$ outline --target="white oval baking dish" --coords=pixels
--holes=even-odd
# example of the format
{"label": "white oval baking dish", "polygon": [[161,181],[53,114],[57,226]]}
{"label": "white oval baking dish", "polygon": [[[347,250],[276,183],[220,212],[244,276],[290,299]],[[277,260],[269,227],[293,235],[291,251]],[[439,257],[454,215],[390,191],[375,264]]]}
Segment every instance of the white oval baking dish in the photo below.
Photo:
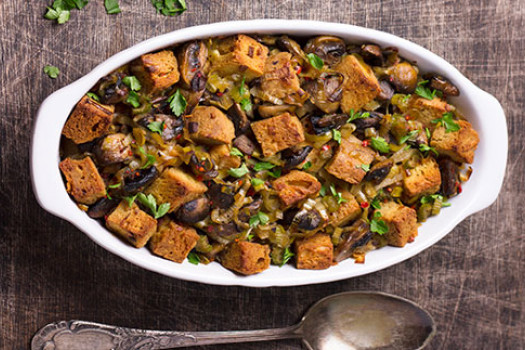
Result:
{"label": "white oval baking dish", "polygon": [[[295,20],[254,20],[216,23],[182,29],[144,41],[111,57],[80,79],[50,95],[41,105],[34,126],[31,154],[31,172],[34,191],[39,204],[47,211],[70,222],[107,250],[143,268],[176,278],[210,284],[259,287],[304,285],[334,281],[366,274],[386,268],[409,258],[434,244],[450,232],[457,224],[468,216],[489,206],[495,201],[502,185],[507,160],[508,136],[505,116],[502,107],[494,97],[476,86],[445,60],[416,44],[385,32],[344,24]],[[470,179],[463,187],[463,194],[450,200],[452,207],[444,209],[439,216],[430,219],[420,227],[417,239],[403,248],[386,247],[366,254],[366,264],[356,264],[350,259],[328,269],[320,271],[298,270],[291,266],[278,267],[274,266],[260,274],[245,277],[237,275],[215,263],[195,266],[187,262],[179,264],[154,256],[145,248],[137,249],[125,243],[108,231],[98,222],[88,217],[68,195],[58,167],[59,159],[58,153],[61,131],[71,110],[84,94],[102,77],[140,55],[189,40],[236,33],[285,34],[299,36],[309,36],[326,34],[338,36],[348,41],[377,43],[382,46],[396,46],[404,58],[416,61],[422,70],[439,73],[451,80],[461,90],[461,95],[451,100],[467,117],[478,132],[481,140],[475,155],[474,171]]]}

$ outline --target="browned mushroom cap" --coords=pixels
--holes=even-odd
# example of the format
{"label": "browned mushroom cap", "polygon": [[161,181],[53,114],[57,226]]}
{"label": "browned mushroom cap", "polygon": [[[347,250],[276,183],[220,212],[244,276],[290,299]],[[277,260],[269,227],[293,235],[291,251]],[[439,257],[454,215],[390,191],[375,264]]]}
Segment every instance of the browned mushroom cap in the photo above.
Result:
{"label": "browned mushroom cap", "polygon": [[367,174],[365,178],[366,181],[371,181],[377,184],[384,180],[390,171],[393,166],[393,161],[389,159],[386,160],[378,163],[373,166]]}
{"label": "browned mushroom cap", "polygon": [[371,238],[373,234],[370,231],[368,223],[364,219],[360,219],[350,226],[343,229],[343,233],[341,237],[341,242],[336,246],[334,253],[334,261],[339,262],[346,259],[350,257],[355,249],[359,246],[365,245]]}
{"label": "browned mushroom cap", "polygon": [[261,105],[259,105],[257,110],[259,114],[262,118],[267,118],[275,116],[282,114],[286,112],[293,113],[291,114],[295,113],[297,106],[285,104],[281,105],[265,104]]}
{"label": "browned mushroom cap", "polygon": [[341,59],[341,56],[345,53],[346,49],[345,42],[341,39],[337,37],[331,36],[321,36],[312,38],[308,41],[304,49],[305,53],[314,53],[322,59],[325,64],[329,65],[333,65],[339,63]]}
{"label": "browned mushroom cap", "polygon": [[[194,91],[198,91],[202,90],[202,83],[200,82],[207,72],[209,67],[208,58],[208,50],[205,44],[200,41],[193,41],[184,45],[178,55],[180,70],[180,75],[183,82]],[[205,79],[204,84],[205,86]]]}
{"label": "browned mushroom cap", "polygon": [[126,161],[131,159],[133,156],[130,145],[131,145],[131,136],[121,133],[117,133],[108,135],[100,140],[96,145],[93,150],[96,157],[98,161],[101,165],[108,165]]}
{"label": "browned mushroom cap", "polygon": [[238,103],[235,103],[228,109],[227,114],[228,118],[234,123],[235,129],[235,134],[238,136],[244,134],[249,130],[250,126],[250,122],[245,112]]}
{"label": "browned mushroom cap", "polygon": [[299,44],[294,40],[285,35],[276,39],[275,43],[278,48],[283,51],[287,51],[289,52],[294,56],[295,56],[300,59],[300,65],[306,59],[306,55]]}
{"label": "browned mushroom cap", "polygon": [[206,218],[210,211],[210,206],[209,201],[207,197],[201,197],[189,202],[184,204],[177,210],[176,215],[177,220],[183,223],[192,224],[196,223]]}
{"label": "browned mushroom cap", "polygon": [[310,117],[310,120],[314,130],[315,134],[319,135],[331,130],[331,129],[338,128],[345,124],[348,120],[348,116],[344,114],[326,114],[328,115],[319,116],[315,115]]}
{"label": "browned mushroom cap", "polygon": [[150,130],[150,123],[160,123],[161,135],[163,140],[167,141],[171,140],[183,132],[184,126],[184,121],[180,118],[176,118],[173,116],[165,114],[148,114],[141,117],[136,123]]}
{"label": "browned mushroom cap", "polygon": [[101,79],[101,81],[97,91],[97,95],[99,96],[100,100],[103,104],[116,104],[125,101],[129,94],[129,89],[122,81],[122,79],[125,75],[121,73],[117,72]]}
{"label": "browned mushroom cap", "polygon": [[316,106],[326,113],[334,113],[339,107],[339,102],[342,96],[344,77],[339,73],[333,73],[327,74],[323,73],[319,78],[315,80],[307,81],[304,86],[307,91],[312,97]]}
{"label": "browned mushroom cap", "polygon": [[311,151],[313,150],[313,146],[305,146],[299,149],[290,148],[285,150],[281,152],[281,158],[285,160],[285,163],[283,167],[284,170],[289,170],[297,166],[303,162]]}
{"label": "browned mushroom cap", "polygon": [[129,173],[127,176],[124,176],[124,184],[122,190],[124,195],[129,195],[134,194],[138,192],[142,189],[146,187],[154,181],[157,177],[159,173],[155,165],[145,169],[138,169]]}
{"label": "browned mushroom cap", "polygon": [[456,163],[451,160],[447,158],[441,158],[439,161],[439,166],[442,178],[441,191],[443,195],[448,197],[453,196],[457,194],[458,190],[459,169]]}
{"label": "browned mushroom cap", "polygon": [[208,191],[207,193],[210,198],[210,203],[213,208],[225,209],[230,207],[234,202],[234,191],[232,186],[220,184],[212,181],[211,180],[208,184]]}
{"label": "browned mushroom cap", "polygon": [[426,74],[423,78],[429,80],[429,87],[441,91],[446,95],[451,96],[459,96],[460,92],[458,88],[445,78],[439,75],[435,74]]}
{"label": "browned mushroom cap", "polygon": [[417,81],[418,73],[416,69],[408,62],[403,62],[393,66],[391,70],[390,76],[390,80],[396,89],[398,91],[402,93],[412,93],[415,89],[417,85]]}
{"label": "browned mushroom cap", "polygon": [[193,173],[197,176],[201,177],[205,180],[209,180],[214,178],[218,176],[218,172],[214,162],[209,154],[202,152],[200,152],[198,156],[195,153],[191,155],[190,160],[190,167]]}
{"label": "browned mushroom cap", "polygon": [[384,60],[383,58],[383,54],[381,49],[378,45],[372,44],[363,44],[361,47],[360,53],[366,63],[373,65],[378,66],[382,65]]}

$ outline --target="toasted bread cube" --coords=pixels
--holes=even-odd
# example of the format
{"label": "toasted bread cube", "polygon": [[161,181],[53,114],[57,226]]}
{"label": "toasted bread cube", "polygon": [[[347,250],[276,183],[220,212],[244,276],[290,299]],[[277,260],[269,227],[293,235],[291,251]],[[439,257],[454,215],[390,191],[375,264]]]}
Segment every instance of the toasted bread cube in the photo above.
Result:
{"label": "toasted bread cube", "polygon": [[169,50],[164,50],[159,52],[147,54],[141,56],[131,64],[131,70],[140,81],[145,92],[151,95],[153,95],[163,91],[178,82],[180,77],[177,60],[173,52]]}
{"label": "toasted bread cube", "polygon": [[199,238],[199,236],[195,229],[178,225],[172,220],[166,218],[162,220],[158,226],[157,231],[154,233],[149,242],[149,249],[155,254],[178,263],[182,263],[186,258],[189,253],[195,246]]}
{"label": "toasted bread cube", "polygon": [[287,104],[302,105],[309,95],[301,88],[299,80],[291,62],[292,56],[289,52],[280,52],[268,57],[265,67],[263,76],[261,78],[260,89],[266,93],[261,97],[264,101],[275,103],[276,98],[277,99]]}
{"label": "toasted bread cube", "polygon": [[399,247],[403,247],[411,239],[415,238],[417,235],[417,215],[415,210],[392,201],[385,203],[381,203],[381,209],[378,210],[381,214],[380,220],[382,220],[388,225],[389,229],[385,236],[389,245]]}
{"label": "toasted bread cube", "polygon": [[74,143],[79,144],[91,141],[106,134],[112,121],[114,110],[114,105],[103,105],[85,95],[76,105],[63,128],[62,133],[65,137],[71,139]]}
{"label": "toasted bread cube", "polygon": [[144,192],[146,194],[151,194],[155,197],[158,204],[166,203],[170,203],[170,208],[168,212],[172,212],[178,209],[183,204],[195,199],[207,191],[207,187],[201,182],[197,181],[191,176],[177,168],[166,168],[161,174]]}
{"label": "toasted bread cube", "polygon": [[310,237],[297,240],[295,243],[296,259],[296,267],[299,269],[303,269],[320,270],[329,268],[332,264],[333,260],[333,245],[329,235],[320,233],[318,233]]}
{"label": "toasted bread cube", "polygon": [[273,181],[273,188],[276,190],[281,201],[287,207],[295,204],[308,197],[317,195],[321,188],[321,184],[317,179],[317,178],[303,171],[293,170],[291,172]]}
{"label": "toasted bread cube", "polygon": [[303,126],[297,117],[293,116],[288,113],[285,113],[280,115],[255,122],[252,123],[251,126],[257,140],[261,146],[264,156],[267,157],[275,154],[278,152],[302,142],[305,140]]}
{"label": "toasted bread cube", "polygon": [[263,245],[244,241],[233,242],[227,246],[223,252],[222,251],[220,262],[226,268],[244,275],[249,275],[261,272],[267,269],[270,264],[270,249],[267,245]]}
{"label": "toasted bread cube", "polygon": [[268,48],[250,37],[241,34],[221,40],[218,45],[218,49],[220,54],[213,62],[212,67],[212,72],[215,72],[222,76],[226,76],[240,73],[245,76],[246,81],[250,81],[255,78],[261,76],[263,73],[268,54]]}
{"label": "toasted bread cube", "polygon": [[130,206],[124,199],[110,214],[106,219],[106,226],[112,231],[118,234],[128,241],[137,248],[142,248],[156,231],[157,227],[157,220],[143,211],[134,203]]}
{"label": "toasted bread cube", "polygon": [[222,169],[238,168],[241,164],[241,159],[239,156],[231,155],[230,153],[231,149],[226,145],[219,145],[213,146],[210,150],[210,154],[212,159],[219,168]]}
{"label": "toasted bread cube", "polygon": [[343,92],[341,102],[341,108],[343,112],[348,113],[352,110],[356,112],[376,97],[381,91],[380,86],[377,79],[369,66],[362,62],[353,55],[346,55],[334,69],[336,71],[342,73],[344,77],[343,88]]}
{"label": "toasted bread cube", "polygon": [[441,173],[438,165],[434,158],[428,157],[421,160],[421,162],[415,167],[406,171],[403,181],[404,193],[405,198],[412,198],[434,193],[438,191],[441,185]]}
{"label": "toasted bread cube", "polygon": [[197,106],[193,111],[191,115],[186,115],[186,124],[191,139],[195,141],[210,145],[230,144],[235,137],[235,128],[233,123],[222,111],[215,107],[211,106]]}
{"label": "toasted bread cube", "polygon": [[455,132],[448,132],[447,134],[445,127],[441,126],[437,127],[433,132],[430,144],[434,147],[439,154],[446,155],[457,162],[461,162],[472,163],[474,159],[474,153],[479,142],[479,137],[477,133],[469,122],[462,120],[458,120],[457,123],[461,128]]}
{"label": "toasted bread cube", "polygon": [[89,156],[79,160],[67,158],[60,162],[59,167],[66,178],[67,182],[66,187],[67,192],[73,196],[76,202],[84,204],[90,205],[106,195],[106,189],[105,184],[96,167],[92,160]]}
{"label": "toasted bread cube", "polygon": [[362,141],[350,134],[350,137],[342,140],[340,145],[332,159],[325,168],[330,174],[351,184],[356,184],[362,181],[366,173],[362,168],[362,165],[370,165],[374,158],[375,152],[371,149],[362,145]]}
{"label": "toasted bread cube", "polygon": [[442,117],[444,113],[453,111],[454,107],[450,105],[445,101],[437,97],[435,97],[431,100],[415,95],[411,95],[413,96],[408,100],[408,104],[406,113],[416,120],[422,123],[424,127],[428,128],[432,131],[435,126],[432,122],[432,120]]}
{"label": "toasted bread cube", "polygon": [[338,210],[330,214],[330,218],[329,222],[335,227],[339,227],[345,225],[351,221],[358,218],[362,211],[360,206],[353,195],[347,191],[343,191],[340,196],[347,201],[342,203],[341,203]]}

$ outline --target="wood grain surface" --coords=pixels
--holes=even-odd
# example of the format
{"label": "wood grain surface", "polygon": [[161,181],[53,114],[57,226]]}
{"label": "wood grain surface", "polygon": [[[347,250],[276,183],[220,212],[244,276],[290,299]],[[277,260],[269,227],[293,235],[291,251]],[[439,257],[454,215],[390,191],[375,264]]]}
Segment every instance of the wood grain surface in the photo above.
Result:
{"label": "wood grain surface", "polygon": [[[188,330],[224,330],[278,327],[296,323],[309,305],[328,294],[349,290],[373,290],[393,293],[413,300],[429,310],[437,322],[438,332],[429,349],[525,349],[525,249],[523,228],[525,123],[522,116],[525,109],[525,0],[413,0],[391,1],[367,0],[344,1],[270,0],[187,0],[189,10],[181,16],[172,18],[157,15],[149,0],[120,0],[122,14],[106,15],[102,0],[93,0],[81,11],[73,11],[67,24],[57,25],[43,18],[45,7],[52,1],[0,0],[0,11],[0,349],[27,349],[33,333],[47,323],[60,320],[80,319],[142,328]],[[416,42],[448,60],[476,84],[498,98],[506,111],[510,135],[509,158],[505,183],[497,202],[490,208],[468,218],[436,245],[412,259],[377,273],[334,283],[300,287],[256,289],[212,286],[171,279],[139,268],[105,251],[68,223],[49,214],[39,207],[32,192],[29,171],[29,149],[32,125],[39,105],[49,94],[81,77],[109,56],[147,38],[183,27],[219,21],[255,18],[313,19],[353,24],[383,30]],[[297,340],[266,343],[209,347],[202,349],[302,349]],[[62,73],[55,81],[41,72],[46,63],[59,67]]]}

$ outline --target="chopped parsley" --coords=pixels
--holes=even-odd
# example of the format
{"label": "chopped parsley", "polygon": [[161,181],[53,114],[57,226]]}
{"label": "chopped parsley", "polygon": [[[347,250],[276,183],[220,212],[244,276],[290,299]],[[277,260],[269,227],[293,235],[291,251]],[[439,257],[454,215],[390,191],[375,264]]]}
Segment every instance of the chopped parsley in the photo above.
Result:
{"label": "chopped parsley", "polygon": [[160,134],[162,134],[165,125],[164,121],[160,122],[161,121],[153,121],[155,122],[150,122],[147,126],[148,129],[153,132]]}
{"label": "chopped parsley", "polygon": [[324,64],[323,60],[317,55],[314,53],[309,53],[308,55],[307,53],[307,58],[311,66],[318,70],[320,70],[322,67],[323,69]]}
{"label": "chopped parsley", "polygon": [[348,201],[342,197],[342,193],[336,191],[335,186],[334,184],[331,184],[329,188],[332,195],[337,201],[338,205],[339,204],[346,202]]}
{"label": "chopped parsley", "polygon": [[54,1],[51,7],[47,7],[47,11],[44,16],[47,20],[56,20],[58,24],[63,24],[67,22],[70,18],[70,10],[75,9],[80,10],[88,4],[88,0],[54,0]]}
{"label": "chopped parsley", "polygon": [[117,184],[108,185],[109,190],[110,189],[114,189],[119,188],[121,187],[121,183],[115,183]]}
{"label": "chopped parsley", "polygon": [[244,163],[238,168],[233,168],[228,170],[228,174],[231,176],[238,178],[242,177],[248,173],[249,173],[249,169],[247,167],[245,163]]}
{"label": "chopped parsley", "polygon": [[169,102],[172,112],[177,116],[181,116],[184,112],[186,108],[187,104],[187,102],[183,95],[181,94],[179,89],[177,89],[177,90],[174,94],[169,97],[167,101]]}
{"label": "chopped parsley", "polygon": [[286,247],[284,251],[283,256],[282,263],[281,261],[280,267],[284,266],[295,254],[290,251],[289,247]]}
{"label": "chopped parsley", "polygon": [[250,111],[252,108],[252,104],[250,98],[245,98],[240,101],[241,108],[245,111]]}
{"label": "chopped parsley", "polygon": [[127,76],[122,79],[122,82],[127,86],[133,91],[139,91],[141,88],[142,87],[139,80],[134,76]]}
{"label": "chopped parsley", "polygon": [[230,152],[230,155],[235,156],[243,157],[244,155],[238,148],[234,147],[233,146]]}
{"label": "chopped parsley", "polygon": [[187,10],[187,6],[185,0],[150,0],[156,9],[158,14],[160,13],[166,16],[174,16],[182,13]]}
{"label": "chopped parsley", "polygon": [[105,8],[107,13],[110,14],[117,14],[121,12],[121,9],[120,9],[118,0],[105,0],[104,3]]}
{"label": "chopped parsley", "polygon": [[431,151],[432,152],[437,156],[439,155],[435,148],[431,147],[426,144],[420,144],[419,146],[419,150],[422,152],[427,152]]}
{"label": "chopped parsley", "polygon": [[381,217],[381,213],[377,211],[375,211],[373,215],[373,217],[370,223],[370,229],[371,231],[379,234],[382,235],[388,232],[389,230],[388,225],[386,224],[384,220],[380,219]]}
{"label": "chopped parsley", "polygon": [[272,169],[277,165],[267,162],[259,162],[254,166],[253,170],[255,171],[259,171]]}
{"label": "chopped parsley", "polygon": [[126,102],[133,106],[135,108],[137,108],[141,105],[139,99],[139,95],[134,91],[130,91],[126,100]]}
{"label": "chopped parsley", "polygon": [[244,74],[243,76],[238,92],[239,90],[239,94],[241,97],[246,94],[245,81],[246,77]]}
{"label": "chopped parsley", "polygon": [[187,257],[188,262],[192,264],[197,265],[200,263],[200,259],[199,255],[194,252],[190,252]]}
{"label": "chopped parsley", "polygon": [[341,144],[341,133],[340,131],[336,129],[332,129],[332,138],[337,142],[340,144]]}
{"label": "chopped parsley", "polygon": [[46,65],[43,70],[45,74],[47,74],[50,78],[55,79],[57,78],[60,72],[59,68],[56,67],[51,65]]}
{"label": "chopped parsley", "polygon": [[146,156],[146,163],[139,169],[144,169],[149,167],[153,165],[156,161],[156,157],[150,154],[147,154],[142,146],[138,148],[139,153],[140,153]]}
{"label": "chopped parsley", "polygon": [[420,130],[415,130],[411,131],[400,139],[399,142],[400,145],[403,144],[410,139],[418,135],[419,131]]}
{"label": "chopped parsley", "polygon": [[356,167],[361,169],[365,171],[366,172],[368,172],[370,169],[370,165],[366,164],[361,164],[360,166],[356,166]]}
{"label": "chopped parsley", "polygon": [[416,88],[415,91],[416,94],[424,98],[429,100],[433,100],[436,94],[436,90],[432,90],[424,85],[428,84],[428,80],[423,80],[418,83]]}
{"label": "chopped parsley", "polygon": [[311,168],[312,164],[312,162],[310,161],[308,161],[303,165],[302,170],[309,170],[307,169]]}
{"label": "chopped parsley", "polygon": [[282,172],[281,168],[276,168],[272,170],[270,170],[269,169],[268,174],[273,177],[275,178],[279,178],[280,177]]}
{"label": "chopped parsley", "polygon": [[428,139],[432,138],[431,137],[431,133],[429,129],[430,128],[425,128],[425,132]]}
{"label": "chopped parsley", "polygon": [[421,204],[426,204],[438,200],[442,202],[441,206],[444,207],[448,207],[452,205],[449,202],[445,201],[443,196],[439,194],[431,194],[433,195],[428,195],[421,198],[420,200]]}
{"label": "chopped parsley", "polygon": [[323,184],[321,187],[319,194],[323,197],[326,196],[327,189],[326,185]]}
{"label": "chopped parsley", "polygon": [[146,195],[142,193],[139,193],[137,197],[137,198],[144,206],[148,208],[150,212],[154,217],[156,219],[157,219],[165,215],[166,215],[170,208],[170,203],[164,203],[160,205],[157,207],[156,199],[155,198],[152,194]]}
{"label": "chopped parsley", "polygon": [[380,201],[378,197],[377,196],[371,201],[370,205],[375,209],[381,209]]}
{"label": "chopped parsley", "polygon": [[371,139],[371,144],[373,148],[382,153],[387,153],[391,150],[390,149],[389,145],[384,138],[380,137],[374,137],[372,138]]}
{"label": "chopped parsley", "polygon": [[249,224],[251,227],[255,227],[259,225],[259,224],[264,225],[268,223],[269,221],[269,217],[268,215],[264,213],[259,211],[258,213],[252,216],[249,220]]}
{"label": "chopped parsley", "polygon": [[460,125],[455,122],[453,118],[453,114],[451,112],[447,112],[445,113],[444,113],[442,118],[439,118],[432,120],[432,123],[440,125],[444,125],[446,133],[459,131],[460,129]]}
{"label": "chopped parsley", "polygon": [[362,119],[366,118],[370,116],[370,113],[368,112],[354,112],[354,111],[352,108],[349,113],[349,118],[347,121],[347,123],[351,123],[353,121],[357,119]]}
{"label": "chopped parsley", "polygon": [[252,186],[257,187],[263,185],[265,181],[261,179],[257,178],[252,178],[251,181]]}
{"label": "chopped parsley", "polygon": [[129,207],[131,207],[133,204],[138,195],[139,194],[136,194],[132,196],[127,196],[122,198],[127,202]]}
{"label": "chopped parsley", "polygon": [[100,100],[99,96],[92,92],[90,92],[86,93],[87,96],[93,100],[99,102]]}

